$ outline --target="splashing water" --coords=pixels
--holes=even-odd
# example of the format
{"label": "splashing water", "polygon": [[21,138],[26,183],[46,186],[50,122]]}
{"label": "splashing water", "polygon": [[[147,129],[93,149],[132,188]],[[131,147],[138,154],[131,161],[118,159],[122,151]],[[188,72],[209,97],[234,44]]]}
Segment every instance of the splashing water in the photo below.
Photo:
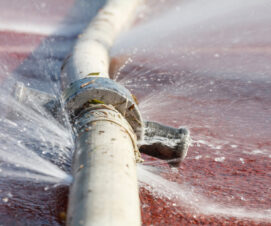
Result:
{"label": "splashing water", "polygon": [[1,176],[0,181],[0,223],[6,225],[22,224],[39,225],[59,225],[63,220],[59,219],[59,213],[65,211],[67,198],[68,187],[72,180],[70,173],[73,145],[73,141],[70,130],[57,122],[48,112],[41,108],[36,111],[29,106],[16,100],[5,88],[2,87],[0,99],[0,109],[1,113],[0,118],[0,172]]}
{"label": "splashing water", "polygon": [[[111,53],[112,59],[112,76],[128,88],[138,97],[143,118],[159,121],[177,127],[183,125],[190,128],[194,141],[187,158],[178,170],[163,169],[165,162],[144,156],[147,166],[141,165],[137,167],[141,186],[152,194],[152,199],[160,199],[170,203],[165,206],[173,213],[169,216],[163,216],[165,221],[171,217],[176,225],[180,218],[174,218],[174,213],[179,214],[187,209],[196,216],[201,214],[253,219],[260,222],[270,222],[270,193],[271,123],[270,119],[271,91],[270,58],[271,22],[270,5],[268,0],[248,1],[185,0],[181,1],[149,1],[140,13],[134,27],[119,38]],[[8,7],[4,0],[0,4],[1,17],[0,26],[0,76],[2,84],[0,102],[0,172],[2,176],[0,183],[0,217],[4,223],[11,225],[19,222],[32,225],[59,225],[63,223],[59,216],[59,211],[64,211],[67,199],[67,184],[71,182],[70,172],[73,144],[70,129],[63,126],[42,108],[38,112],[14,99],[10,88],[19,80],[34,88],[59,95],[59,72],[62,61],[71,48],[77,34],[87,23],[98,7],[90,6],[88,1],[53,1],[39,2],[11,0]],[[142,200],[142,208],[147,205],[153,209],[151,202]],[[150,216],[157,219],[156,224],[163,224],[161,218]],[[164,207],[158,206],[160,216]],[[148,221],[144,217],[146,210],[143,214],[143,223]]]}
{"label": "splashing water", "polygon": [[[163,194],[164,198],[176,196],[176,206],[168,207],[170,213],[178,209],[179,213],[188,206],[192,208],[191,212],[217,216],[221,215],[243,219],[270,222],[270,191],[271,123],[270,119],[271,111],[271,102],[270,45],[271,31],[270,26],[271,16],[270,12],[271,8],[270,2],[265,0],[255,1],[217,1],[212,0],[196,1],[161,1],[160,6],[154,2],[150,2],[133,28],[119,38],[111,53],[113,59],[112,71],[113,77],[127,87],[138,97],[142,114],[145,119],[159,121],[176,127],[185,126],[190,129],[194,143],[177,174],[167,170],[165,179],[153,173],[153,168],[144,168],[139,170],[139,177],[148,189],[159,196]],[[157,213],[154,206],[158,205],[145,200],[151,206],[148,210],[165,219],[170,219],[165,213],[167,206]],[[158,170],[164,163],[150,159],[151,164]],[[182,224],[200,224],[200,222],[187,221]],[[181,216],[171,216],[177,223]],[[151,222],[159,224],[163,220]],[[191,217],[195,220],[201,217]],[[143,217],[148,214],[144,211]]]}
{"label": "splashing water", "polygon": [[62,166],[69,163],[71,159],[72,138],[70,132],[57,123],[53,118],[47,118],[37,113],[30,108],[23,105],[11,97],[2,93],[0,100],[0,108],[2,112],[0,119],[1,128],[0,135],[1,148],[0,149],[1,171],[4,177],[22,179],[20,180],[31,179],[51,183],[70,183],[71,179],[69,175],[55,165]]}
{"label": "splashing water", "polygon": [[[221,203],[216,203],[209,200],[196,191],[191,185],[183,183],[181,184],[176,182],[170,181],[161,175],[161,170],[155,167],[142,165],[137,168],[138,175],[140,179],[140,185],[149,191],[157,197],[160,198],[169,200],[173,202],[171,205],[176,206],[180,205],[190,209],[194,214],[216,215],[220,215],[228,217],[232,217],[250,219],[257,221],[263,221],[270,222],[271,218],[271,209],[265,209],[261,210],[257,209],[252,210],[244,207],[238,207],[226,206]],[[182,212],[184,209],[177,209],[177,208],[172,211],[177,212]],[[177,172],[166,172],[173,174]]]}
{"label": "splashing water", "polygon": [[5,78],[1,85],[0,108],[1,112],[0,119],[1,126],[0,131],[0,140],[1,144],[0,157],[2,164],[1,169],[4,176],[21,180],[32,179],[40,182],[69,184],[72,180],[69,174],[72,156],[73,142],[71,129],[67,127],[68,123],[64,120],[64,125],[57,121],[46,109],[39,105],[38,98],[33,99],[28,104],[17,101],[14,94],[15,82],[20,81],[29,87],[59,96],[61,92],[59,84],[60,67],[64,58],[71,49],[76,36],[88,23],[103,2],[86,1],[82,0],[78,1],[68,0],[63,8],[63,2],[50,1],[35,3],[25,0],[18,4],[18,0],[12,0],[8,3],[4,1],[0,3],[1,8],[0,37],[3,43],[0,48],[0,78]]}
{"label": "splashing water", "polygon": [[0,81],[1,85],[0,102],[0,171],[1,175],[0,182],[0,225],[60,225],[65,223],[65,213],[67,206],[68,187],[72,179],[70,172],[72,158],[73,142],[71,130],[65,123],[60,123],[42,107],[39,104],[38,98],[28,104],[18,101],[13,94],[13,90],[17,81],[23,82],[26,86],[58,96],[60,92],[59,85],[60,66],[65,57],[71,49],[77,35],[94,15],[97,9],[102,5],[103,1],[98,2],[81,0],[75,1],[71,0],[65,1],[45,1],[33,2],[26,0],[0,1],[1,20],[0,25]]}

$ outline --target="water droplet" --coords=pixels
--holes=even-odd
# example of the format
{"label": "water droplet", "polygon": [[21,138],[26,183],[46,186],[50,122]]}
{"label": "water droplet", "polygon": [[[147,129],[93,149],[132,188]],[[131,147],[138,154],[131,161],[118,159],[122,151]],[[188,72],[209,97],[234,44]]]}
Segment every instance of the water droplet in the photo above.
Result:
{"label": "water droplet", "polygon": [[223,162],[225,159],[225,157],[218,157],[214,159],[216,162]]}
{"label": "water droplet", "polygon": [[10,192],[6,195],[10,198],[14,197],[13,196],[11,192]]}
{"label": "water droplet", "polygon": [[2,201],[6,203],[9,201],[8,197],[4,197],[3,199],[2,197]]}
{"label": "water droplet", "polygon": [[48,191],[49,190],[49,186],[45,186],[47,187],[44,187],[44,191]]}

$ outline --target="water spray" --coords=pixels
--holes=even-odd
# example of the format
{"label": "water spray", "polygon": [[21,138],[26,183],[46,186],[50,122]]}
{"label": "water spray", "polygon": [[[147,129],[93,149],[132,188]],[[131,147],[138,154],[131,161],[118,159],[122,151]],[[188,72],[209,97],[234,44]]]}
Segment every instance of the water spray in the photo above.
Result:
{"label": "water spray", "polygon": [[185,157],[189,146],[190,138],[188,130],[183,128],[178,129],[162,125],[155,122],[144,122],[140,113],[136,99],[129,90],[109,78],[109,65],[110,61],[109,52],[114,40],[124,27],[128,25],[135,14],[135,10],[142,0],[108,0],[107,3],[77,40],[72,52],[65,60],[61,68],[61,75],[63,94],[60,100],[48,94],[42,93],[25,87],[21,84],[16,85],[15,96],[21,101],[27,103],[26,99],[39,96],[40,104],[61,121],[60,103],[63,102],[68,113],[70,122],[74,132],[75,146],[72,169],[73,182],[70,189],[67,224],[72,226],[85,225],[125,225],[141,225],[140,208],[136,170],[136,163],[141,162],[140,151],[162,159],[175,159],[173,165],[178,165]]}

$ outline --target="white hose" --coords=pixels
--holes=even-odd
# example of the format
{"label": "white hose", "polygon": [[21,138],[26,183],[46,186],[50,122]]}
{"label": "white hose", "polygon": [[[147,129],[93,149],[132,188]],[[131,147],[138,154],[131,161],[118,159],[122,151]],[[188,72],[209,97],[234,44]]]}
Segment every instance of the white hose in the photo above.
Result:
{"label": "white hose", "polygon": [[[62,84],[67,94],[64,100],[70,112],[74,127],[77,127],[76,140],[76,147],[72,170],[74,181],[70,189],[67,225],[74,226],[112,226],[137,226],[141,224],[140,207],[136,171],[135,153],[138,153],[136,143],[137,137],[133,121],[140,126],[141,122],[141,117],[131,97],[127,98],[125,92],[116,90],[117,84],[108,93],[106,88],[102,90],[94,87],[101,87],[103,80],[97,86],[100,77],[109,78],[109,52],[116,37],[124,27],[128,25],[134,16],[135,9],[141,0],[109,0],[105,6],[82,34],[76,43],[72,53],[64,62],[62,68]],[[111,101],[115,103],[116,108],[110,105]],[[75,83],[67,88],[71,81]],[[125,101],[118,103],[123,97]],[[107,99],[110,103],[102,103]],[[86,79],[93,76],[93,80]],[[101,98],[96,101],[96,97]]]}
{"label": "white hose", "polygon": [[[86,112],[77,123],[79,125],[76,151],[74,156],[73,169],[74,182],[70,190],[68,213],[68,225],[76,226],[80,225],[103,226],[139,226],[141,221],[140,215],[139,200],[135,158],[134,154],[136,137],[131,127],[118,111],[111,106],[94,105],[91,110]],[[83,122],[87,119],[87,123]]]}
{"label": "white hose", "polygon": [[142,0],[109,0],[105,6],[98,14],[86,29],[80,36],[74,47],[73,52],[65,61],[62,70],[62,78],[68,78],[62,86],[65,87],[75,80],[89,76],[94,76],[109,77],[109,65],[110,61],[109,56],[109,52],[117,36],[123,29],[129,25],[134,17],[136,8],[141,1]]}

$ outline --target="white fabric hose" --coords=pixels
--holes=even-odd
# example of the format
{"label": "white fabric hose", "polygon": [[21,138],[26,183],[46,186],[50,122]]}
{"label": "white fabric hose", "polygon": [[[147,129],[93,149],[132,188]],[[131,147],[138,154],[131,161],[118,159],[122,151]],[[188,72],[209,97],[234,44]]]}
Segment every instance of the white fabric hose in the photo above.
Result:
{"label": "white fabric hose", "polygon": [[109,57],[109,52],[113,44],[115,39],[122,29],[129,25],[134,17],[136,8],[142,0],[109,0],[105,6],[98,14],[82,34],[80,35],[71,55],[67,57],[62,68],[62,77],[66,79],[63,84],[64,88],[72,82],[81,78],[89,76],[96,76],[109,77],[109,72],[108,74],[110,60]]}
{"label": "white fabric hose", "polygon": [[[141,118],[140,113],[133,113],[137,108],[131,98],[120,104],[128,109],[123,109],[119,105],[115,108],[108,103],[103,103],[107,100],[117,101],[120,97],[114,86],[110,93],[105,90],[99,91],[94,88],[102,85],[95,86],[100,77],[109,78],[108,72],[109,68],[109,51],[116,37],[124,27],[129,24],[140,0],[109,0],[105,6],[87,28],[75,44],[72,54],[65,59],[62,68],[62,81],[63,89],[67,91],[64,101],[68,107],[73,125],[77,129],[76,138],[76,147],[72,171],[74,180],[70,190],[67,225],[72,226],[137,226],[141,224],[140,207],[136,171],[135,153],[138,153],[136,144],[137,136],[127,120],[132,123],[131,118],[138,119],[137,123],[141,124]],[[75,81],[74,85],[67,88],[70,83]],[[91,76],[94,80],[84,79]],[[122,114],[115,109],[122,109]],[[93,93],[88,97],[87,93]],[[105,98],[108,94],[111,98]],[[95,97],[101,98],[96,101]],[[108,83],[105,78],[104,82]]]}
{"label": "white fabric hose", "polygon": [[110,226],[139,226],[141,221],[140,214],[139,201],[135,158],[134,154],[136,137],[130,126],[120,113],[112,107],[104,108],[95,104],[95,108],[100,107],[100,109],[93,109],[84,114],[77,123],[85,125],[83,121],[87,120],[87,125],[78,129],[77,145],[73,165],[73,171],[74,181],[70,192],[68,216],[68,225],[76,226],[81,225]]}

